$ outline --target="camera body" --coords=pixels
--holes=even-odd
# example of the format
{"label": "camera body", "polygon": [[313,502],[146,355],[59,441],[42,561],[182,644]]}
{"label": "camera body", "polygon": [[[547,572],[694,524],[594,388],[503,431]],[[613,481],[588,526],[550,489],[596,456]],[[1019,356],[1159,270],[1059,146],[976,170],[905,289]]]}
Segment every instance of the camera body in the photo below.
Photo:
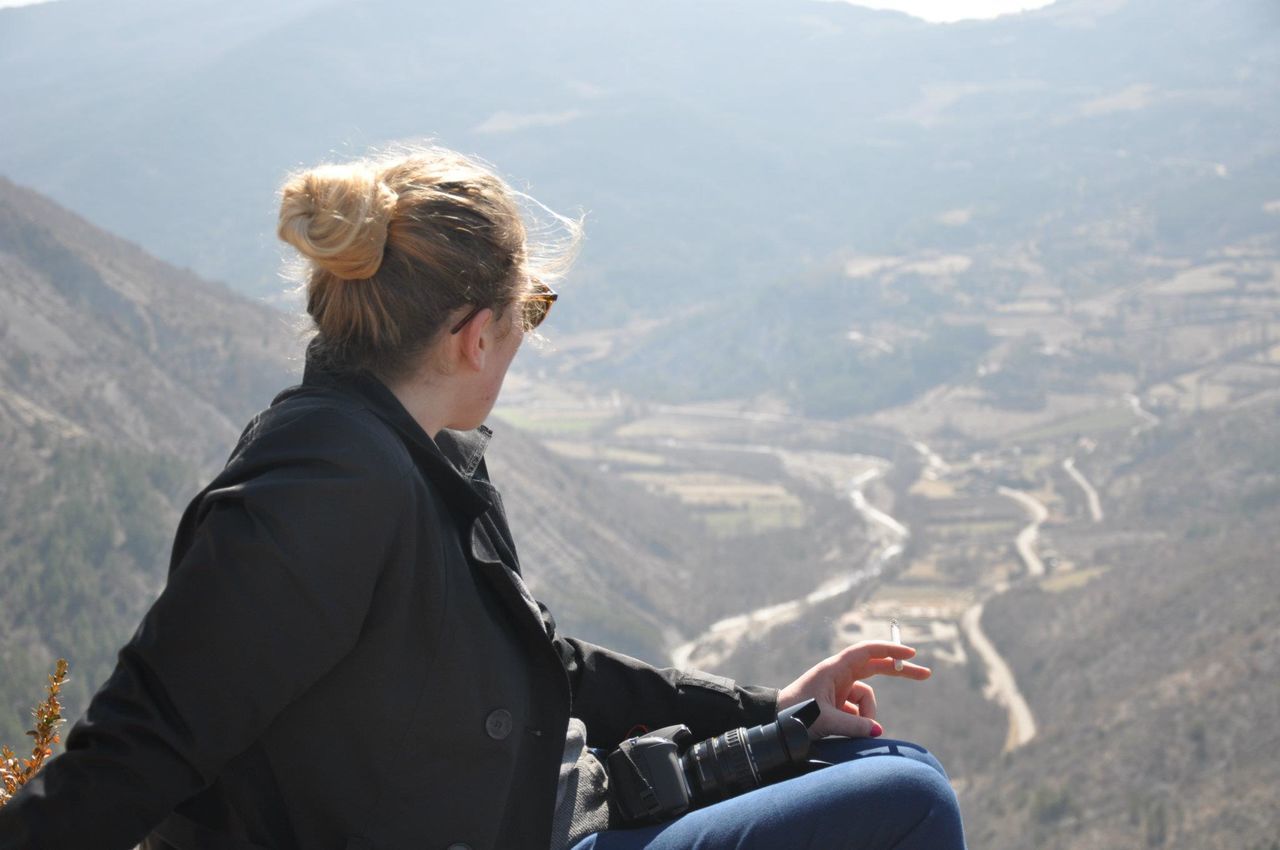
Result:
{"label": "camera body", "polygon": [[749,729],[739,727],[690,746],[692,734],[686,725],[671,726],[623,741],[606,759],[611,801],[618,814],[628,823],[655,823],[674,818],[689,810],[748,791],[767,783],[785,768],[806,762],[810,748],[809,728],[821,713],[816,701],[811,699],[780,712],[776,721]]}

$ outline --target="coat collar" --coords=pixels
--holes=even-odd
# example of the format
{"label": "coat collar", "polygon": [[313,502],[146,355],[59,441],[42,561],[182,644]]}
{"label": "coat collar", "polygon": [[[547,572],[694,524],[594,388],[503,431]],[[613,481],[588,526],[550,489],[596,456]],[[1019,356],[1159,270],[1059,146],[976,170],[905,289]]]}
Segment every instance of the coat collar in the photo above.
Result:
{"label": "coat collar", "polygon": [[488,482],[483,465],[484,452],[493,433],[486,425],[470,431],[441,430],[434,440],[428,435],[388,388],[374,375],[366,371],[340,371],[329,368],[316,356],[314,346],[308,346],[302,382],[302,388],[326,388],[354,396],[398,433],[423,471],[442,491],[449,503],[472,520],[492,507],[492,501],[475,481]]}

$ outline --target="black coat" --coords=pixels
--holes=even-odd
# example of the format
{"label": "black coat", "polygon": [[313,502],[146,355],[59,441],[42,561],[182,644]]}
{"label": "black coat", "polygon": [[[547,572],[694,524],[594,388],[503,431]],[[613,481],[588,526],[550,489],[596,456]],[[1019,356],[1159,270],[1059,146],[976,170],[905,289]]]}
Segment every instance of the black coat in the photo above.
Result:
{"label": "black coat", "polygon": [[488,430],[427,436],[384,385],[369,376],[343,377],[309,364],[302,385],[287,390],[249,424],[223,472],[191,502],[178,528],[167,586],[120,655],[117,668],[68,737],[67,749],[0,811],[0,850],[124,850],[150,834],[150,846],[321,850],[413,848],[546,848],[569,712],[586,720],[591,745],[610,748],[638,723],[654,728],[683,721],[700,737],[773,718],[777,693],[699,674],[663,669],[557,634],[551,617],[525,591],[499,495],[488,480],[483,459]]}

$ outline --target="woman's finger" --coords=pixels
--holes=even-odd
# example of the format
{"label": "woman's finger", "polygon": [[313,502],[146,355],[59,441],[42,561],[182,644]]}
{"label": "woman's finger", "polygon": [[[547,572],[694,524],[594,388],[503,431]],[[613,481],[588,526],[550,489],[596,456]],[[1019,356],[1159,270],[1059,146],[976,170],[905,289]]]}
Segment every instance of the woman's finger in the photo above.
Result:
{"label": "woman's finger", "polygon": [[883,728],[878,722],[870,718],[855,715],[842,711],[824,711],[810,731],[810,737],[817,738],[829,735],[849,737],[877,737],[883,734]]}
{"label": "woman's finger", "polygon": [[850,708],[860,716],[871,719],[876,719],[876,702],[874,688],[863,681],[856,681],[851,687],[846,697],[845,710],[849,712]]}
{"label": "woman's finger", "polygon": [[842,664],[854,664],[863,663],[869,659],[887,657],[893,659],[905,660],[915,656],[916,650],[912,647],[902,644],[885,641],[864,641],[848,646],[835,657]]}
{"label": "woman's finger", "polygon": [[920,681],[927,679],[931,676],[931,669],[914,663],[904,663],[901,671],[895,669],[894,662],[890,659],[874,658],[866,662],[867,676],[876,675],[892,676]]}

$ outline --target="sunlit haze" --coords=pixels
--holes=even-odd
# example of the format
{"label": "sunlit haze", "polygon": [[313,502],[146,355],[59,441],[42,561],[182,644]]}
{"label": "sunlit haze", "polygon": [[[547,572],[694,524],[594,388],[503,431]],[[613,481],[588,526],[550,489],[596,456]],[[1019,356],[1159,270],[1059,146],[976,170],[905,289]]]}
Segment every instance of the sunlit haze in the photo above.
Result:
{"label": "sunlit haze", "polygon": [[971,19],[986,19],[1045,7],[1052,4],[1053,0],[837,0],[868,8],[900,11],[930,22],[945,23]]}
{"label": "sunlit haze", "polygon": [[[0,743],[46,752],[41,799],[5,783],[27,761],[0,757],[0,850],[18,818],[26,846],[97,850],[113,832],[199,792],[159,829],[226,836],[219,846],[345,846],[345,810],[311,806],[382,795],[359,835],[414,834],[421,845],[584,847],[583,841],[509,838],[499,830],[596,821],[584,807],[604,768],[585,749],[573,782],[503,773],[567,751],[570,709],[593,743],[617,746],[632,724],[687,723],[704,750],[746,759],[734,725],[770,724],[772,687],[787,700],[855,658],[845,732],[865,730],[872,706],[884,738],[822,743],[815,756],[876,755],[774,784],[764,794],[698,810],[682,835],[767,809],[792,847],[819,846],[817,796],[856,816],[834,820],[850,843],[905,829],[928,850],[967,846],[924,836],[942,810],[901,791],[956,792],[968,846],[985,850],[1280,850],[1280,214],[1280,0],[115,0],[0,0]],[[65,753],[24,736],[60,657],[71,665],[57,716],[94,718]],[[69,777],[79,758],[138,781],[94,796],[96,814],[52,798],[95,794]],[[523,313],[526,275],[559,293],[536,334],[504,333]],[[498,338],[474,320],[462,338],[447,333],[467,313],[514,299]],[[470,378],[455,339],[501,346]],[[491,408],[492,434],[443,433],[436,414],[460,429]],[[449,505],[474,496],[492,506],[472,524]],[[697,767],[686,749],[668,788],[690,784]],[[537,812],[561,792],[574,811]]]}
{"label": "sunlit haze", "polygon": [[[900,11],[927,21],[944,23],[972,19],[986,19],[1041,8],[1051,4],[1054,0],[836,0],[836,2],[848,2],[868,8]],[[23,6],[53,1],[51,0],[0,0],[0,8]]]}
{"label": "sunlit haze", "polygon": [[[1051,4],[1054,0],[835,0],[839,2],[848,2],[869,8],[900,11],[930,22],[951,22],[970,19],[986,19],[1041,8]],[[0,8],[32,5],[52,0],[0,0]]]}

